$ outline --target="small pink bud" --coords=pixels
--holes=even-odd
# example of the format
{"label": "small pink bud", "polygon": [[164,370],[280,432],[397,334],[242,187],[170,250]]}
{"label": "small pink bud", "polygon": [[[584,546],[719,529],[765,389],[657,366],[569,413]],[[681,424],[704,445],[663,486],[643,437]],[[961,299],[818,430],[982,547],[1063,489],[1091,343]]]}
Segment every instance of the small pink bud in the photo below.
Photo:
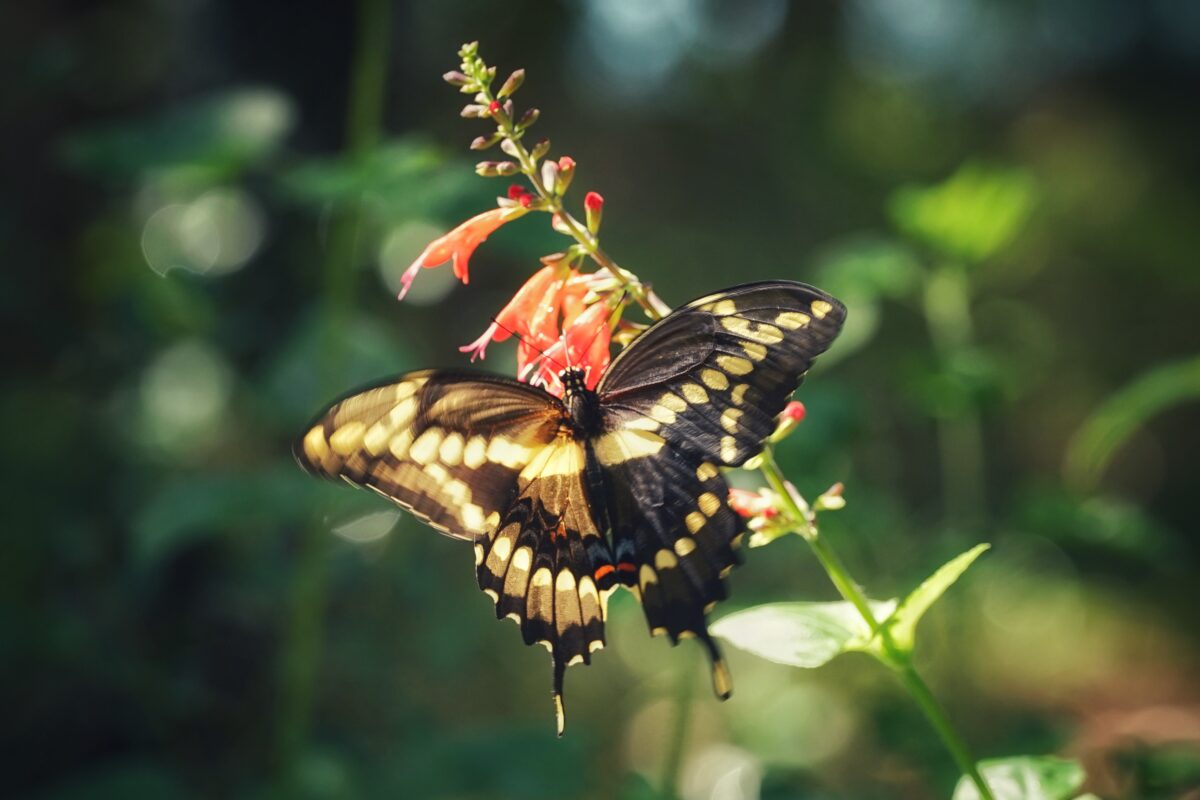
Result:
{"label": "small pink bud", "polygon": [[796,401],[792,401],[788,403],[783,412],[783,416],[796,423],[800,422],[806,417],[806,409],[802,402]]}
{"label": "small pink bud", "polygon": [[569,156],[563,155],[558,160],[558,167],[560,171],[569,171],[574,169],[576,165],[575,160]]}

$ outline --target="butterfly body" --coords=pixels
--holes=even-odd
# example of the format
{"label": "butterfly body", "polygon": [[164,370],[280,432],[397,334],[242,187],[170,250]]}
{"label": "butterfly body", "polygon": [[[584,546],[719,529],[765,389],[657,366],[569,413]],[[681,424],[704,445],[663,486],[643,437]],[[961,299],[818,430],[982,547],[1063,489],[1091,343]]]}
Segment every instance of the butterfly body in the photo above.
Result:
{"label": "butterfly body", "polygon": [[413,372],[343,398],[321,414],[294,448],[300,464],[313,473],[371,488],[450,536],[473,541],[478,585],[495,603],[496,616],[516,621],[527,644],[543,643],[551,653],[559,733],[563,730],[562,685],[566,665],[590,662],[591,654],[603,646],[607,597],[620,585],[640,599],[652,634],[701,640],[712,660],[714,690],[724,698],[731,692],[728,670],[707,631],[706,616],[727,594],[724,578],[739,561],[736,549],[745,531],[743,521],[730,509],[721,468],[739,466],[760,451],[782,409],[815,357],[827,348],[840,329],[846,310],[835,299],[805,284],[777,281],[740,286],[693,301],[652,326],[614,359],[593,392],[579,369],[562,371],[563,399],[513,379],[448,371]]}

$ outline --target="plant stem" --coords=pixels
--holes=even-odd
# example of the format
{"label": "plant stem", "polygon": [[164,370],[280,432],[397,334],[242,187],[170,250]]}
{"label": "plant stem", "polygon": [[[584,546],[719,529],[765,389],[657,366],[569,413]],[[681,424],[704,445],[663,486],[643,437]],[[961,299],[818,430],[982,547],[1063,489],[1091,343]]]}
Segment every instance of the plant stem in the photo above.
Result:
{"label": "plant stem", "polygon": [[836,552],[819,532],[813,512],[787,484],[769,446],[764,452],[761,471],[771,487],[778,493],[792,519],[797,521],[797,533],[806,540],[840,595],[855,607],[877,640],[882,651],[876,656],[895,672],[939,736],[955,761],[961,773],[967,775],[977,787],[982,800],[994,800],[992,793],[979,772],[974,759],[964,741],[954,728],[938,702],[911,662],[907,653],[895,644],[888,628],[877,620],[862,589],[853,579]]}

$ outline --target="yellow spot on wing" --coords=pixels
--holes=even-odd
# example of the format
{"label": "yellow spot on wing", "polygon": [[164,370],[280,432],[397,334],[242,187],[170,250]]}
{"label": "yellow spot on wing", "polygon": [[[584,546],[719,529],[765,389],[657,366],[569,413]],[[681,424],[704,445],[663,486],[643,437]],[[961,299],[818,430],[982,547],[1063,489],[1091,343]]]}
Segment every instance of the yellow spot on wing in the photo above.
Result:
{"label": "yellow spot on wing", "polygon": [[688,403],[695,405],[700,405],[708,402],[708,396],[705,390],[697,384],[691,383],[686,383],[681,388],[681,392]]}
{"label": "yellow spot on wing", "polygon": [[474,436],[467,443],[463,453],[463,463],[469,468],[476,469],[486,462],[487,458],[487,442],[485,438],[481,436]]}
{"label": "yellow spot on wing", "polygon": [[339,428],[329,437],[329,443],[335,453],[344,457],[350,455],[359,448],[366,430],[366,424],[360,421],[350,421]]}
{"label": "yellow spot on wing", "polygon": [[574,441],[564,439],[543,447],[519,474],[523,479],[530,480],[540,477],[577,475],[584,468],[582,447]]}
{"label": "yellow spot on wing", "polygon": [[700,465],[697,470],[697,476],[699,480],[706,481],[718,476],[719,472],[715,466],[710,463],[706,462]]}
{"label": "yellow spot on wing", "polygon": [[595,440],[593,447],[597,459],[604,465],[616,465],[630,460],[654,455],[660,451],[664,445],[664,439],[655,433],[635,430],[619,430],[604,434]]}
{"label": "yellow spot on wing", "polygon": [[732,299],[723,299],[714,303],[709,311],[715,315],[728,315],[736,312],[736,305]]}
{"label": "yellow spot on wing", "polygon": [[444,464],[451,467],[457,466],[461,461],[464,450],[464,439],[461,433],[454,432],[447,435],[440,445],[438,453],[439,460]]}
{"label": "yellow spot on wing", "polygon": [[394,457],[399,460],[405,459],[409,448],[412,443],[412,434],[411,430],[406,430],[401,433],[393,437],[390,443],[389,448]]}
{"label": "yellow spot on wing", "polygon": [[497,436],[492,439],[488,445],[487,454],[487,459],[501,464],[509,468],[518,468],[527,464],[533,452],[531,448],[501,436]]}
{"label": "yellow spot on wing", "polygon": [[658,404],[677,413],[681,413],[687,410],[688,407],[687,402],[675,394],[668,392],[659,399]]}
{"label": "yellow spot on wing", "polygon": [[419,435],[409,449],[409,458],[416,463],[423,465],[427,464],[435,458],[442,436],[440,429],[436,428],[429,428]]}
{"label": "yellow spot on wing", "polygon": [[679,537],[674,543],[674,549],[679,558],[683,558],[695,550],[695,543],[691,538],[685,537]]}
{"label": "yellow spot on wing", "polygon": [[743,349],[752,360],[757,361],[761,361],[766,357],[767,351],[765,346],[756,342],[742,342],[741,345]]}
{"label": "yellow spot on wing", "polygon": [[818,319],[823,319],[829,312],[833,310],[833,306],[829,302],[822,300],[816,300],[811,303],[811,309],[814,316]]}
{"label": "yellow spot on wing", "polygon": [[796,330],[809,325],[811,318],[806,314],[800,312],[786,311],[779,314],[775,319],[775,323],[784,328],[791,330]]}
{"label": "yellow spot on wing", "polygon": [[507,562],[512,551],[512,546],[516,533],[509,535],[507,530],[501,533],[496,539],[493,545],[491,553],[499,563]]}
{"label": "yellow spot on wing", "polygon": [[742,404],[746,393],[749,388],[749,384],[740,384],[733,388],[731,395],[735,404]]}
{"label": "yellow spot on wing", "polygon": [[747,359],[739,357],[727,355],[721,355],[716,358],[718,366],[730,374],[739,376],[747,374],[752,371],[753,367],[752,363]]}
{"label": "yellow spot on wing", "polygon": [[330,453],[329,447],[324,434],[323,426],[319,425],[312,428],[305,436],[303,446],[305,454],[309,461],[318,467]]}
{"label": "yellow spot on wing", "polygon": [[725,436],[721,438],[720,449],[720,456],[723,462],[732,464],[737,461],[738,449],[736,441],[733,436]]}
{"label": "yellow spot on wing", "polygon": [[742,410],[731,408],[724,411],[721,416],[720,423],[725,430],[732,434],[738,433],[739,428],[739,419],[743,414]]}
{"label": "yellow spot on wing", "polygon": [[555,585],[556,592],[574,592],[576,587],[576,581],[572,572],[568,569],[563,569],[558,574]]}
{"label": "yellow spot on wing", "polygon": [[485,516],[481,507],[475,504],[467,503],[460,508],[460,516],[465,528],[474,532],[482,532],[485,528]]}
{"label": "yellow spot on wing", "polygon": [[706,525],[706,518],[700,512],[692,511],[685,518],[685,523],[690,533],[695,534],[701,530]]}
{"label": "yellow spot on wing", "polygon": [[531,586],[536,587],[543,587],[552,585],[552,576],[550,571],[547,567],[542,567],[534,573],[531,582]]}
{"label": "yellow spot on wing", "polygon": [[512,558],[510,568],[526,571],[530,568],[532,561],[532,550],[527,545],[517,549]]}
{"label": "yellow spot on wing", "polygon": [[756,323],[741,317],[725,317],[720,320],[721,324],[725,329],[742,337],[767,345],[776,344],[783,340],[783,334],[780,329],[768,323]]}
{"label": "yellow spot on wing", "polygon": [[672,410],[664,405],[655,405],[646,413],[653,419],[662,424],[673,424],[676,420],[676,412]]}
{"label": "yellow spot on wing", "polygon": [[718,390],[724,390],[728,388],[729,384],[727,376],[722,372],[710,368],[706,368],[701,371],[701,379],[705,385],[711,389]]}
{"label": "yellow spot on wing", "polygon": [[708,492],[704,492],[698,499],[698,505],[700,509],[707,517],[711,517],[717,513],[721,506],[720,501],[715,494]]}
{"label": "yellow spot on wing", "polygon": [[655,556],[655,568],[659,570],[668,569],[676,567],[678,563],[676,556],[670,550],[664,549],[660,549]]}
{"label": "yellow spot on wing", "polygon": [[642,564],[639,571],[639,583],[644,592],[648,586],[657,584],[658,577],[653,568],[646,564]]}

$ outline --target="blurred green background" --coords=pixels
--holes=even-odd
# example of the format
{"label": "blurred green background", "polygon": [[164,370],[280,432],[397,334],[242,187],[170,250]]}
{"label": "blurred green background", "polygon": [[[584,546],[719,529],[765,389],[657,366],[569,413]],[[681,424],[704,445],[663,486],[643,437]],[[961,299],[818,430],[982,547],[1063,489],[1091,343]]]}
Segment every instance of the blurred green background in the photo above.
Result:
{"label": "blurred green background", "polygon": [[[789,5],[781,0],[361,3],[115,0],[8,5],[0,25],[3,309],[6,547],[0,565],[4,795],[36,798],[359,797],[534,798],[917,798],[949,796],[954,765],[891,675],[858,655],[807,673],[730,652],[736,695],[723,705],[709,695],[700,648],[650,640],[631,596],[613,599],[608,650],[568,675],[569,735],[554,740],[546,654],[497,621],[473,580],[470,548],[436,535],[367,494],[318,483],[295,468],[289,442],[319,406],[354,384],[419,366],[451,366],[544,254],[564,244],[537,215],[500,231],[474,256],[470,287],[454,285],[448,269],[425,271],[405,304],[393,300],[399,275],[429,239],[491,204],[507,183],[475,178],[467,143],[484,129],[457,116],[461,98],[440,80],[462,42],[478,38],[488,62],[530,72],[517,102],[543,108],[537,131],[579,162],[574,190],[604,193],[606,249],[673,303],[746,280],[782,277],[813,281],[849,304],[850,326],[801,391],[810,416],[779,452],[784,469],[809,497],[844,480],[849,507],[825,520],[826,533],[874,596],[895,596],[976,540],[995,544],[924,622],[918,664],[980,757],[1049,752],[1081,758],[1102,798],[1200,797],[1200,634],[1196,497],[1200,424],[1200,147],[1200,5],[1182,0],[857,0]],[[835,597],[802,541],[788,538],[750,553],[719,613],[758,602]],[[509,345],[493,347],[487,368],[512,371]]]}

